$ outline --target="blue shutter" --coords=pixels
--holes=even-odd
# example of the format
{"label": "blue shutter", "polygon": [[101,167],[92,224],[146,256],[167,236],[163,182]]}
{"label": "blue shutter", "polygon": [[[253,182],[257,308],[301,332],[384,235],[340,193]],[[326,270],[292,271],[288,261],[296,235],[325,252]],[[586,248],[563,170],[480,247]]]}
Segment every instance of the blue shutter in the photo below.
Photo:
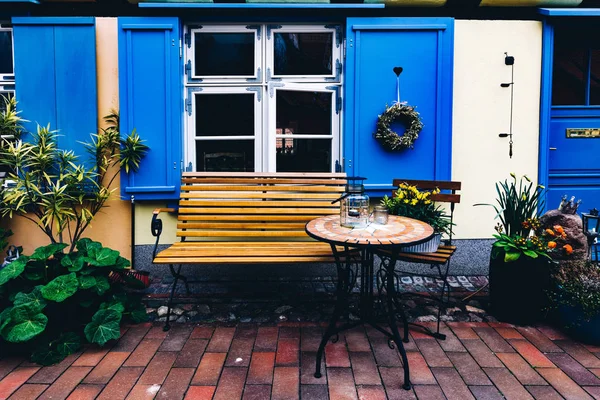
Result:
{"label": "blue shutter", "polygon": [[130,132],[135,128],[150,149],[138,172],[121,175],[121,197],[128,200],[133,194],[136,199],[166,200],[178,198],[181,172],[182,134],[182,106],[183,102],[182,71],[179,53],[180,28],[178,17],[119,17],[119,79],[121,130],[123,134]]}
{"label": "blue shutter", "polygon": [[28,131],[35,132],[38,124],[44,126],[50,123],[50,128],[59,130],[58,144],[59,148],[73,150],[82,157],[86,155],[80,141],[89,141],[91,133],[97,132],[98,121],[97,116],[96,55],[95,30],[95,19],[91,17],[16,17],[12,19],[14,39],[16,97],[23,117],[31,122],[24,124]]}
{"label": "blue shutter", "polygon": [[[451,157],[453,57],[453,33],[454,21],[450,18],[347,18],[345,94],[344,168],[349,175],[367,177],[366,188],[374,195],[389,194],[393,178],[449,180],[451,176]],[[394,66],[405,69],[400,76],[400,100],[416,107],[425,125],[413,148],[397,152],[387,152],[373,137],[378,116],[396,100],[396,76],[393,70]],[[395,132],[403,133],[401,128]]]}

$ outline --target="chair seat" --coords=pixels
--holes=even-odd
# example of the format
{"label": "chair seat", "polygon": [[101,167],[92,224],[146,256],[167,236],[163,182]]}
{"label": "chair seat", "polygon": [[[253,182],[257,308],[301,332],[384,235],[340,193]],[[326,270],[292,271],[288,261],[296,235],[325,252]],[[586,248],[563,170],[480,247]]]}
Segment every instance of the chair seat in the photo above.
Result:
{"label": "chair seat", "polygon": [[[430,253],[404,253],[402,252],[397,255],[397,260],[400,261],[429,264],[440,265],[447,263],[452,256],[456,250],[456,246],[441,245],[436,252]],[[380,254],[388,256],[392,256],[390,251],[381,251]]]}

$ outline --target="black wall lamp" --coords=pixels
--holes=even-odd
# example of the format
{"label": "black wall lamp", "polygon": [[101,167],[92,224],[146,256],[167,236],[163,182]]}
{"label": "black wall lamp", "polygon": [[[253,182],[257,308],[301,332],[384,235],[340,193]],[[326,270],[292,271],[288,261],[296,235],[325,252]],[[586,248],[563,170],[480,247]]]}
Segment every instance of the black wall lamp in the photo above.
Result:
{"label": "black wall lamp", "polygon": [[513,56],[509,56],[507,52],[505,52],[505,65],[511,66],[511,82],[507,83],[502,83],[499,85],[503,88],[511,88],[510,113],[510,120],[509,133],[500,133],[498,136],[502,138],[509,137],[509,157],[512,158],[513,152],[513,114],[514,92],[514,65],[515,59]]}

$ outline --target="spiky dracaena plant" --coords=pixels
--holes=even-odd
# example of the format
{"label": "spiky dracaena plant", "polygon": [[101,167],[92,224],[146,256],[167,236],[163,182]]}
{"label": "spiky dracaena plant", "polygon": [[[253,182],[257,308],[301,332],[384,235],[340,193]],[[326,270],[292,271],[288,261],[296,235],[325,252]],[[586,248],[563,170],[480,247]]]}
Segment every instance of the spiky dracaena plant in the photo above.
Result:
{"label": "spiky dracaena plant", "polygon": [[76,243],[114,191],[111,186],[121,169],[136,171],[149,147],[144,145],[135,131],[122,139],[118,127],[118,115],[113,111],[106,119],[110,126],[91,136],[91,142],[83,143],[92,160],[81,164],[78,157],[72,151],[60,150],[56,144],[57,132],[50,130],[49,126],[39,126],[31,141],[25,142],[19,141],[7,142],[1,150],[0,163],[11,166],[14,171],[9,178],[15,182],[15,186],[1,193],[0,215],[5,216],[20,216],[36,223],[52,243],[70,242],[71,246],[69,251],[73,251]]}

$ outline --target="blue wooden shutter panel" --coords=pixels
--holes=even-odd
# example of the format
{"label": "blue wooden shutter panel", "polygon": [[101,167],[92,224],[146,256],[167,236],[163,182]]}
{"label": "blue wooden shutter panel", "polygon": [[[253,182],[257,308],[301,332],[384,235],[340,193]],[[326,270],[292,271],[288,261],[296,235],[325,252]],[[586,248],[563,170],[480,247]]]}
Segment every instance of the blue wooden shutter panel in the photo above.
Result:
{"label": "blue wooden shutter panel", "polygon": [[182,75],[179,53],[180,28],[178,17],[119,17],[119,84],[121,133],[125,135],[135,129],[150,148],[137,173],[121,173],[121,197],[129,200],[133,194],[136,200],[169,200],[178,199],[181,173],[182,135],[182,106],[183,102]]}
{"label": "blue wooden shutter panel", "polygon": [[50,128],[58,131],[57,145],[62,149],[73,150],[84,160],[87,154],[80,142],[89,140],[91,133],[97,132],[98,119],[97,114],[96,52],[95,18],[91,17],[14,17],[12,20],[14,40],[16,98],[23,117],[30,121],[24,125],[29,132],[35,132],[38,124],[44,126],[50,124]]}
{"label": "blue wooden shutter panel", "polygon": [[[351,18],[347,19],[346,51],[344,135],[344,169],[350,176],[367,176],[366,187],[370,193],[377,196],[390,193],[393,178],[449,180],[451,178],[452,126],[452,107],[454,20],[450,18]],[[396,100],[396,76],[392,70],[396,65],[404,69],[400,77],[400,102],[406,101],[420,112],[424,127],[413,148],[399,152],[387,152],[373,137],[376,127],[377,116]]]}

